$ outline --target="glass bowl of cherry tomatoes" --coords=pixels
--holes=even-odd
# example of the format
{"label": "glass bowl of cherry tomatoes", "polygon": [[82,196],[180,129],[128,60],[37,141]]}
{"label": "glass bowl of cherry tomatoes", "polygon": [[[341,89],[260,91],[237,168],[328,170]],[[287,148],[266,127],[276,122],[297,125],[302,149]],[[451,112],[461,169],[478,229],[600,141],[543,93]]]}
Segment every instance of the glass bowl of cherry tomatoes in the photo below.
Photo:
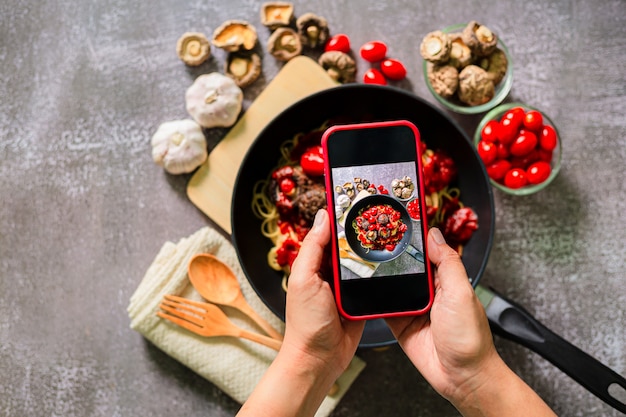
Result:
{"label": "glass bowl of cherry tomatoes", "polygon": [[[448,109],[461,114],[478,114],[486,112],[502,103],[511,91],[513,80],[513,65],[512,58],[507,47],[498,35],[497,44],[498,54],[492,54],[493,56],[500,55],[498,61],[500,65],[504,65],[506,69],[504,73],[492,79],[494,83],[493,97],[487,101],[470,104],[459,99],[459,86],[444,88],[443,85],[447,84],[446,79],[453,76],[454,72],[438,70],[439,75],[433,75],[434,68],[440,68],[450,66],[456,67],[456,76],[460,77],[462,69],[469,65],[478,66],[488,72],[490,66],[493,70],[494,65],[489,57],[476,57],[471,54],[469,63],[460,64],[450,61],[438,64],[434,64],[426,59],[423,59],[423,74],[426,86],[437,101]],[[451,37],[451,39],[458,38],[467,24],[456,24],[440,30]],[[464,54],[467,55],[467,47],[463,46]],[[437,85],[432,84],[436,78],[438,80]],[[455,50],[454,41],[452,49]],[[446,93],[441,92],[444,89]]]}
{"label": "glass bowl of cherry tomatoes", "polygon": [[493,187],[513,195],[528,195],[543,189],[551,183],[558,174],[561,164],[561,142],[558,131],[550,118],[538,109],[522,103],[507,103],[494,108],[485,115],[479,124],[474,135],[474,144],[485,166]]}

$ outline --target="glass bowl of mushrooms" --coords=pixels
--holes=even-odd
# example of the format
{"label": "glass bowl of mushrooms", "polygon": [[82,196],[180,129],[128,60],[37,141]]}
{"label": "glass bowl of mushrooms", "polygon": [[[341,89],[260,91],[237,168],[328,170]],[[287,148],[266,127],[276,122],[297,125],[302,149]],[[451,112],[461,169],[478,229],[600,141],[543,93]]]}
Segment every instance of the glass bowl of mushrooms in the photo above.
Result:
{"label": "glass bowl of mushrooms", "polygon": [[480,122],[475,132],[473,141],[478,153],[484,164],[492,186],[506,193],[519,196],[533,194],[547,187],[557,175],[560,169],[562,148],[559,133],[551,119],[543,112],[531,106],[520,103],[507,103],[498,106],[487,113]]}
{"label": "glass bowl of mushrooms", "polygon": [[428,33],[423,39],[420,46],[420,52],[423,59],[423,72],[426,85],[437,101],[452,111],[463,114],[476,114],[488,111],[502,102],[508,95],[512,87],[513,73],[512,59],[507,48],[498,35],[486,26],[474,21],[464,24],[458,24]]}

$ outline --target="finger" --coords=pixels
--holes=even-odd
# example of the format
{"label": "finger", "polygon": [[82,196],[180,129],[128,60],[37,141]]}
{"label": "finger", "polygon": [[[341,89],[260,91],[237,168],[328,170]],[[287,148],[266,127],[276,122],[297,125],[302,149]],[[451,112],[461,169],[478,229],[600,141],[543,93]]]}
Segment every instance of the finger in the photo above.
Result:
{"label": "finger", "polygon": [[301,246],[296,259],[294,262],[290,276],[296,278],[308,278],[319,272],[322,261],[325,247],[328,243],[330,239],[330,233],[329,220],[327,211],[322,209],[317,212],[314,223],[311,229],[307,234]]}
{"label": "finger", "polygon": [[466,270],[459,255],[456,251],[446,244],[445,239],[439,230],[435,227],[430,229],[428,236],[428,252],[429,258],[435,265],[437,269],[437,277],[442,288],[458,286],[470,285]]}

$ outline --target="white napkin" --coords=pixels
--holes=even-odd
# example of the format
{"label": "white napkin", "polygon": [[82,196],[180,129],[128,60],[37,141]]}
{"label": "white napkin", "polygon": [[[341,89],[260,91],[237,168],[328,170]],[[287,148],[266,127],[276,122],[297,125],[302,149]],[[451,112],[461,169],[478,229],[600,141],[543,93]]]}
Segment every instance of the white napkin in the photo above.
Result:
{"label": "white napkin", "polygon": [[[172,294],[195,300],[202,301],[201,297],[190,284],[187,274],[187,265],[192,256],[199,253],[211,253],[231,267],[237,276],[245,298],[254,309],[280,331],[284,331],[284,324],[263,303],[245,278],[232,245],[215,229],[204,227],[189,237],[180,240],[177,244],[166,241],[130,300],[128,311],[131,322],[130,327],[140,333],[163,351],[211,382],[239,403],[245,402],[277,354],[270,348],[245,340],[232,337],[202,337],[156,316],[159,304],[165,294]],[[329,415],[365,366],[363,361],[355,355],[348,369],[337,381],[339,391],[325,398],[316,415],[320,417]],[[224,311],[236,324],[251,331],[262,332],[252,321],[236,310],[224,307]]]}

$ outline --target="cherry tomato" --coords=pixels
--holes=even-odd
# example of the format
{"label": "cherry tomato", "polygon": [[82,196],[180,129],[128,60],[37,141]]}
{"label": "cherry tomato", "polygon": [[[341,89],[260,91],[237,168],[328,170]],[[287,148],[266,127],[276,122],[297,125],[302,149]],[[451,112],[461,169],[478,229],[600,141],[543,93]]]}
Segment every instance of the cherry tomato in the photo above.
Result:
{"label": "cherry tomato", "polygon": [[477,144],[477,151],[483,162],[486,165],[490,164],[496,160],[498,151],[497,150],[497,146],[493,142],[489,142],[482,140]]}
{"label": "cherry tomato", "polygon": [[500,159],[502,160],[497,160],[488,166],[486,167],[489,177],[495,180],[495,181],[499,181],[503,179],[508,171],[511,169],[511,164],[508,160]]}
{"label": "cherry tomato", "polygon": [[367,84],[371,84],[386,85],[387,83],[385,78],[383,74],[378,70],[374,68],[369,68],[364,74],[363,78],[363,82]]}
{"label": "cherry tomato", "polygon": [[387,48],[386,44],[380,41],[370,41],[361,46],[360,50],[360,54],[362,58],[369,62],[377,62],[382,61],[385,57],[387,52]]}
{"label": "cherry tomato", "polygon": [[547,180],[550,175],[551,171],[551,167],[549,163],[543,161],[539,161],[534,163],[527,169],[526,174],[527,179],[530,184],[538,184]]}
{"label": "cherry tomato", "polygon": [[350,50],[350,41],[347,35],[343,34],[338,34],[331,37],[328,41],[325,46],[325,52],[332,51],[339,51],[347,54]]}
{"label": "cherry tomato", "polygon": [[517,189],[525,186],[528,182],[525,170],[518,168],[513,168],[507,172],[504,178],[504,185],[510,188]]}
{"label": "cherry tomato", "polygon": [[514,140],[511,144],[509,149],[511,154],[515,156],[523,156],[529,154],[536,147],[538,142],[537,137],[533,132],[529,131],[522,130],[518,136]]}
{"label": "cherry tomato", "polygon": [[522,156],[514,156],[508,160],[511,162],[512,168],[519,168],[526,169],[533,163],[539,160],[539,154],[537,150],[533,148],[529,153]]}
{"label": "cherry tomato", "polygon": [[543,125],[543,118],[541,113],[535,110],[530,110],[525,114],[523,123],[525,128],[534,131],[540,131]]}
{"label": "cherry tomato", "polygon": [[500,124],[498,131],[498,137],[499,141],[505,144],[511,143],[516,137],[519,131],[519,127],[517,127],[512,119],[508,118],[502,118],[499,124]]}
{"label": "cherry tomato", "polygon": [[489,142],[496,142],[498,138],[497,134],[499,127],[499,122],[496,120],[491,120],[486,123],[481,132],[481,136],[482,140]]}
{"label": "cherry tomato", "polygon": [[510,155],[509,147],[506,145],[502,143],[498,142],[497,145],[497,158],[500,159],[505,159],[509,157]]}
{"label": "cherry tomato", "polygon": [[295,183],[293,179],[291,178],[284,178],[280,181],[279,185],[280,191],[286,194],[291,194],[295,188]]}
{"label": "cherry tomato", "polygon": [[303,170],[307,175],[312,176],[322,176],[324,173],[324,163],[323,152],[322,147],[318,145],[307,149],[301,157],[300,162]]}
{"label": "cherry tomato", "polygon": [[401,80],[406,77],[407,71],[403,63],[398,60],[394,59],[385,59],[381,64],[381,70],[384,75],[388,78],[395,81]]}
{"label": "cherry tomato", "polygon": [[552,151],[548,151],[542,148],[539,148],[537,152],[539,160],[550,163],[552,161],[553,153]]}
{"label": "cherry tomato", "polygon": [[539,143],[541,148],[547,151],[552,151],[556,148],[557,142],[557,135],[555,130],[552,126],[544,125],[541,131],[539,138]]}
{"label": "cherry tomato", "polygon": [[510,109],[503,115],[503,119],[510,119],[512,124],[515,129],[520,129],[522,126],[525,113],[523,107],[515,107]]}

